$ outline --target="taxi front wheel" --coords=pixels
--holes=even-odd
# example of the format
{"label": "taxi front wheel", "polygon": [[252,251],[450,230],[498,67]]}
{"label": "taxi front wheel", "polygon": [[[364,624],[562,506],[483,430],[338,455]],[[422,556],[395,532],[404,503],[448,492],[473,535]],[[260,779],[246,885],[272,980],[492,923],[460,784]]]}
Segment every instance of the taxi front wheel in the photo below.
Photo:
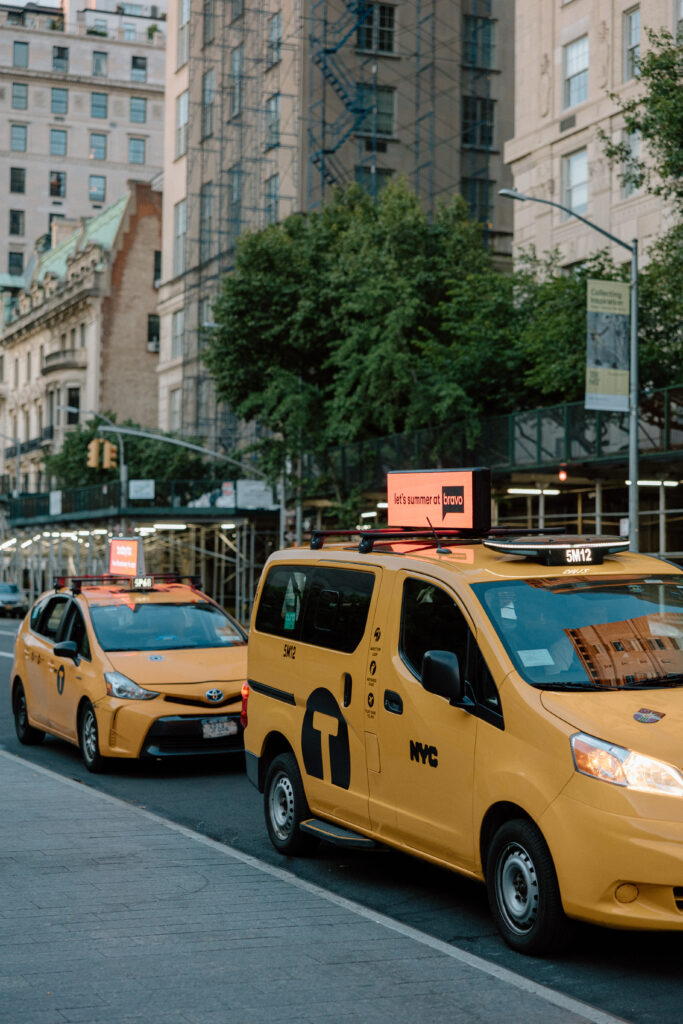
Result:
{"label": "taxi front wheel", "polygon": [[18,682],[14,690],[12,702],[16,733],[20,742],[25,745],[36,745],[41,743],[45,736],[44,731],[32,727],[29,723],[25,691],[22,683]]}
{"label": "taxi front wheel", "polygon": [[304,855],[310,852],[316,844],[315,838],[302,832],[299,826],[310,815],[297,762],[293,754],[287,753],[276,756],[268,768],[264,790],[264,804],[266,824],[270,840],[277,851],[285,855]]}
{"label": "taxi front wheel", "polygon": [[85,766],[90,772],[99,773],[105,770],[106,762],[100,753],[97,721],[94,709],[91,703],[87,702],[83,707],[80,715],[78,732],[80,749]]}
{"label": "taxi front wheel", "polygon": [[571,925],[563,911],[557,877],[550,852],[540,831],[531,821],[520,819],[507,822],[495,833],[488,852],[486,878],[489,903],[496,924],[506,942],[515,950],[530,955],[542,956],[557,952],[567,944],[571,933]]}

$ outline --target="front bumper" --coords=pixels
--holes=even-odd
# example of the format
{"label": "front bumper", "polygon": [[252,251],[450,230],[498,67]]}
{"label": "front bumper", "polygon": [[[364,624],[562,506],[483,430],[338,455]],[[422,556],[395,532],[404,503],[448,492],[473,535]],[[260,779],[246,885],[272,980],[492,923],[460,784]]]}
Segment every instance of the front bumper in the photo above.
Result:
{"label": "front bumper", "polygon": [[[97,703],[96,710],[99,728],[101,754],[107,757],[133,758],[144,757],[162,758],[212,754],[241,753],[243,749],[243,730],[240,720],[240,705],[231,704],[227,709],[204,709],[194,706],[189,714],[162,714],[170,705],[162,701],[126,701],[107,697]],[[226,723],[231,731],[231,735],[207,736],[205,732],[214,731],[218,723]],[[205,731],[202,723],[211,723]]]}
{"label": "front bumper", "polygon": [[[157,719],[151,727],[143,744],[140,756],[157,758],[196,755],[224,754],[244,751],[243,732],[239,715],[205,716],[170,716]],[[224,724],[229,728],[235,730],[229,735],[205,737],[203,731],[204,723]]]}

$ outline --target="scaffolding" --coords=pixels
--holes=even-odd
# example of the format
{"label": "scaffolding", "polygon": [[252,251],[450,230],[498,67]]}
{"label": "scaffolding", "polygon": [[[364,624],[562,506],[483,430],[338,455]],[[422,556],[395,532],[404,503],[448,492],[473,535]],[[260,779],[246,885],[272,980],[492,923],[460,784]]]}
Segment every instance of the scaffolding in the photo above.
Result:
{"label": "scaffolding", "polygon": [[462,164],[463,180],[461,186],[472,215],[482,223],[485,243],[489,244],[491,240],[493,209],[493,184],[490,172],[490,163],[494,132],[494,106],[491,96],[491,74],[494,58],[494,21],[492,17],[492,0],[466,0],[469,11],[463,15],[462,68],[462,137],[463,159]]}

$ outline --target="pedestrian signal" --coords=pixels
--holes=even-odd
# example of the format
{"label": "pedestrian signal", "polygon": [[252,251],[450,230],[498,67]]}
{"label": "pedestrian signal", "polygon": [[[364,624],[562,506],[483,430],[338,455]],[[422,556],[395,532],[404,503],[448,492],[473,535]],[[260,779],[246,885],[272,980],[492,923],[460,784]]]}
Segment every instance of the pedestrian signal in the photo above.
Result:
{"label": "pedestrian signal", "polygon": [[114,443],[105,440],[103,443],[103,469],[117,468],[118,464],[118,446]]}
{"label": "pedestrian signal", "polygon": [[93,438],[88,444],[87,466],[90,468],[99,468],[99,460],[100,438]]}

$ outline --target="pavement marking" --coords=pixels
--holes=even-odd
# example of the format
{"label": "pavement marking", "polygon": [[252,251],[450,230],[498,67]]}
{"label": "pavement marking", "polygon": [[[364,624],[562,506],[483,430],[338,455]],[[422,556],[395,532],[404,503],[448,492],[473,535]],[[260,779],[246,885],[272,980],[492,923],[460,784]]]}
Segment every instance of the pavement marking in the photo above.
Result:
{"label": "pavement marking", "polygon": [[12,658],[13,660],[14,656],[14,652],[8,652],[0,651],[0,657]]}
{"label": "pavement marking", "polygon": [[89,785],[66,777],[50,769],[32,763],[0,747],[0,756],[10,759],[28,769],[48,776],[82,793],[84,785],[94,795],[212,849],[285,883],[333,904],[487,975],[578,1016],[592,1024],[629,1024],[622,1018],[616,1017],[597,1008],[533,981],[459,948],[402,923],[351,900],[328,891],[314,883],[308,882],[230,846],[219,842],[122,799],[100,791]]}

